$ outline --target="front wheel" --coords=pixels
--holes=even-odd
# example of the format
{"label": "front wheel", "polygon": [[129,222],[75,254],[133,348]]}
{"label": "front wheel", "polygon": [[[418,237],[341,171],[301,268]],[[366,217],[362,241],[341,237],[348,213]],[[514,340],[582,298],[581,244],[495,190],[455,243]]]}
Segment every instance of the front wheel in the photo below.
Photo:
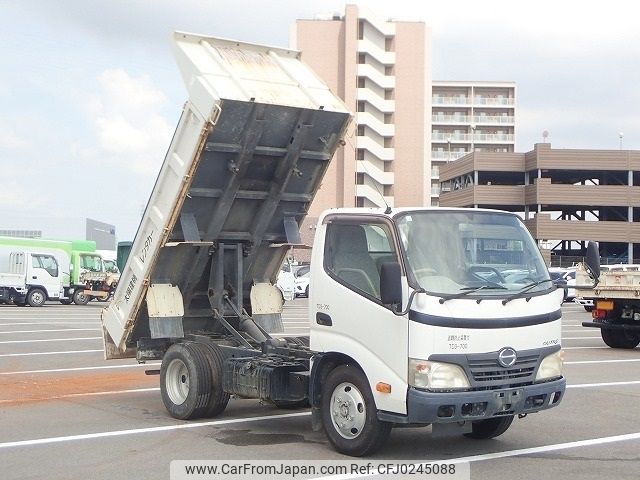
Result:
{"label": "front wheel", "polygon": [[37,288],[30,291],[27,296],[26,301],[30,306],[34,307],[38,307],[43,306],[47,298],[46,293],[41,289]]}
{"label": "front wheel", "polygon": [[499,417],[478,421],[472,422],[472,431],[464,435],[468,437],[476,439],[487,439],[494,438],[505,433],[512,423],[515,416],[505,416],[503,417]]}
{"label": "front wheel", "polygon": [[377,409],[367,379],[360,369],[350,365],[340,365],[330,372],[323,387],[321,403],[322,422],[329,441],[338,452],[352,456],[363,456],[372,454],[380,448],[388,438],[392,425],[377,418]]}
{"label": "front wheel", "polygon": [[640,344],[640,334],[629,333],[622,329],[607,329],[601,328],[601,334],[602,338],[606,345],[612,348],[633,349]]}
{"label": "front wheel", "polygon": [[84,291],[80,289],[76,289],[73,295],[73,302],[77,305],[84,305],[88,304],[91,298],[91,297],[88,296],[84,294]]}

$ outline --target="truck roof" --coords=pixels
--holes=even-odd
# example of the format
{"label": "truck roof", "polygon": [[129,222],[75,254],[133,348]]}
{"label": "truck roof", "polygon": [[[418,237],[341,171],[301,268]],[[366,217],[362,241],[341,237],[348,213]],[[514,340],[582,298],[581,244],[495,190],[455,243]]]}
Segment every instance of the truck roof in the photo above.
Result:
{"label": "truck roof", "polygon": [[111,304],[103,313],[103,325],[106,331],[105,342],[111,341],[120,352],[134,346],[137,338],[149,329],[144,300],[150,284],[170,284],[179,287],[184,305],[183,323],[197,324],[211,318],[213,304],[225,291],[239,308],[250,308],[249,295],[252,284],[267,281],[273,283],[288,247],[300,242],[298,230],[332,157],[347,129],[351,116],[340,99],[301,61],[299,52],[177,32],[173,44],[175,55],[189,93],[189,97],[157,179]]}

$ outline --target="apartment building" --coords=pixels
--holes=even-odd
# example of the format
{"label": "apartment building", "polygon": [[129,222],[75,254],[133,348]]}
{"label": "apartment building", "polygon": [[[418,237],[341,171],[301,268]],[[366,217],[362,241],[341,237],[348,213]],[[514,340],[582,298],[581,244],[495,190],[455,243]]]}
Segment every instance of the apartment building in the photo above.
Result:
{"label": "apartment building", "polygon": [[292,33],[292,47],[302,52],[302,57],[356,115],[356,123],[346,139],[346,145],[338,151],[310,210],[305,229],[325,208],[361,206],[369,207],[429,205],[431,196],[428,149],[430,144],[429,116],[431,111],[430,99],[431,77],[430,31],[423,22],[393,21],[379,18],[361,6],[346,5],[344,15],[321,16],[311,20],[298,20]]}
{"label": "apartment building", "polygon": [[440,181],[443,188],[440,198],[440,205],[451,207],[477,207],[492,208],[521,213],[525,224],[535,238],[542,244],[548,244],[553,254],[565,256],[584,256],[586,240],[599,241],[600,253],[605,263],[640,263],[640,166],[640,151],[572,149],[552,149],[550,144],[535,144],[534,150],[524,153],[475,151],[440,168]]}
{"label": "apartment building", "polygon": [[473,151],[497,153],[515,152],[516,86],[514,82],[494,82],[432,81],[431,148],[431,167],[430,204],[436,207],[439,203],[440,189],[440,171],[443,166]]}

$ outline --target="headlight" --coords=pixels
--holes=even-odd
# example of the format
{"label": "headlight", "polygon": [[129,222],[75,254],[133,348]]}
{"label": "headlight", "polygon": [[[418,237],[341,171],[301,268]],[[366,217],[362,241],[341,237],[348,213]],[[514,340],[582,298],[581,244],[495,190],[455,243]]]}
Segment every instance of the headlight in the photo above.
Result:
{"label": "headlight", "polygon": [[464,371],[460,366],[454,364],[428,361],[416,359],[409,359],[409,384],[414,387],[432,390],[458,390],[471,388],[467,376]]}
{"label": "headlight", "polygon": [[538,381],[562,376],[563,363],[564,357],[564,351],[559,351],[545,357],[542,361],[538,369],[535,380]]}

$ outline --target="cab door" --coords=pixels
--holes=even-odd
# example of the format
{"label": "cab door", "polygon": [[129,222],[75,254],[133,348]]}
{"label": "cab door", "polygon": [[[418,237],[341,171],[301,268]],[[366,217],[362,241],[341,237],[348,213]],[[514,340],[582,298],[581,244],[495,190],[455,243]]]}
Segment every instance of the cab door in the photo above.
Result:
{"label": "cab door", "polygon": [[[406,393],[408,338],[408,319],[393,313],[390,306],[382,304],[380,292],[380,269],[383,262],[399,262],[397,245],[392,224],[384,217],[359,216],[327,222],[320,227],[316,235],[325,240],[314,251],[310,292],[310,305],[311,348],[317,351],[342,353],[355,360],[367,376],[377,407],[391,412],[406,413]],[[378,382],[391,385],[391,393],[382,393],[375,390]]]}
{"label": "cab door", "polygon": [[57,260],[53,255],[45,254],[31,254],[31,270],[27,276],[27,282],[31,285],[39,285],[45,288],[49,298],[60,298],[61,283],[60,270]]}

